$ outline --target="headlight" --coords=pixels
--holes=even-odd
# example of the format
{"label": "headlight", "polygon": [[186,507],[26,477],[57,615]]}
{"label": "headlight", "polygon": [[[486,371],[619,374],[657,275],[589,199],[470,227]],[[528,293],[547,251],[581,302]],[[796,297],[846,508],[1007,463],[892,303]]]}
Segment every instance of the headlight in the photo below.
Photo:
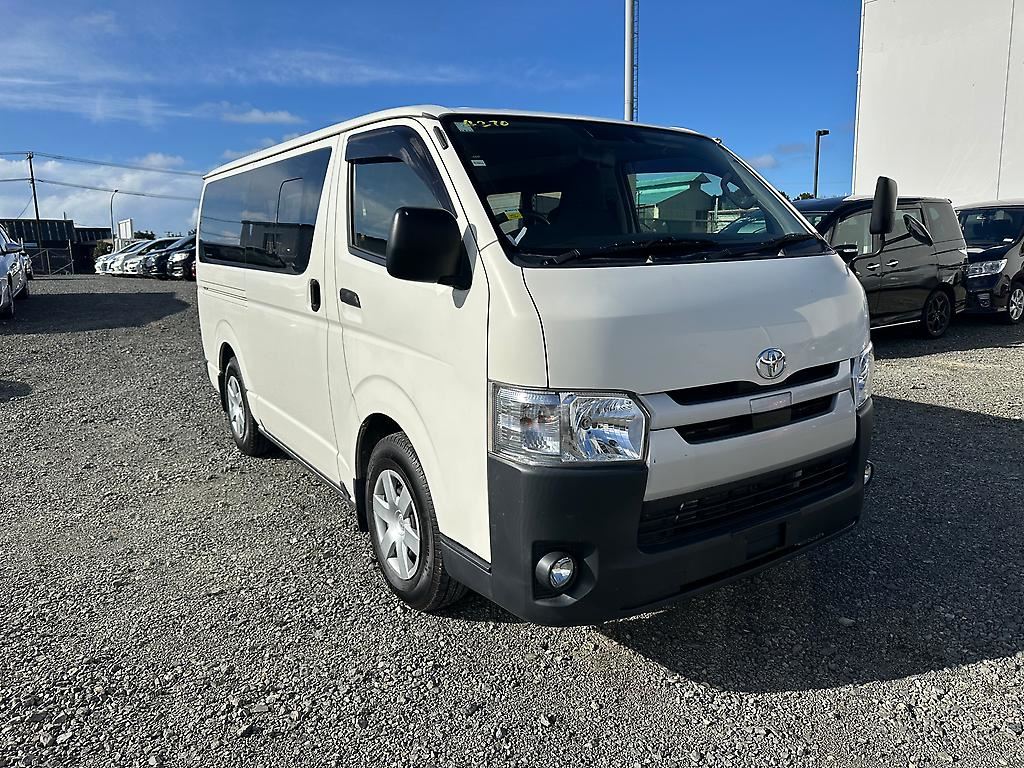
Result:
{"label": "headlight", "polygon": [[184,251],[182,252],[178,252],[171,255],[169,260],[176,262],[186,260],[193,253],[190,251]]}
{"label": "headlight", "polygon": [[873,373],[875,362],[872,343],[869,341],[860,354],[852,360],[851,389],[856,408],[860,408],[872,395],[873,387]]}
{"label": "headlight", "polygon": [[1006,259],[992,261],[978,262],[969,264],[967,272],[968,277],[974,277],[1001,274],[1007,263]]}
{"label": "headlight", "polygon": [[492,388],[492,430],[491,448],[494,453],[514,460],[532,464],[571,464],[612,461],[642,461],[645,456],[648,422],[646,413],[632,396],[616,392],[580,392],[525,389],[495,384]]}

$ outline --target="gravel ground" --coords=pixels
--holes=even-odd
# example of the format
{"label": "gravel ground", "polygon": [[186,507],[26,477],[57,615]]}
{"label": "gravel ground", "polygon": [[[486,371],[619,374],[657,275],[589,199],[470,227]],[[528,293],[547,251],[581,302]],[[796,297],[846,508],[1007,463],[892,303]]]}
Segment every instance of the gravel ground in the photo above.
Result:
{"label": "gravel ground", "polygon": [[942,342],[926,342],[905,331],[878,333],[876,476],[858,531],[793,562],[658,614],[592,628],[552,629],[526,625],[475,596],[444,617],[408,612],[386,591],[348,508],[295,463],[281,456],[255,461],[236,452],[203,370],[194,285],[83,277],[38,279],[14,322],[0,325],[0,765],[366,766],[559,765],[843,766],[1024,766],[1024,546],[1021,535],[1024,329],[961,321]]}

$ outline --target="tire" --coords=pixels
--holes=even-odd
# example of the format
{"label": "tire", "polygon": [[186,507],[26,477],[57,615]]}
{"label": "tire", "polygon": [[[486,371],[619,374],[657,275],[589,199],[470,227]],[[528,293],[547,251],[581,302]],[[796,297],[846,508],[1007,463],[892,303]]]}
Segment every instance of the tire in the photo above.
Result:
{"label": "tire", "polygon": [[15,317],[15,301],[13,293],[13,287],[10,281],[8,279],[7,286],[8,306],[0,311],[0,318],[8,320],[13,320]]}
{"label": "tire", "polygon": [[386,583],[393,593],[413,608],[427,612],[436,611],[457,601],[465,595],[466,587],[452,578],[446,571],[440,547],[440,536],[431,495],[421,464],[406,435],[400,432],[385,437],[374,447],[369,461],[365,500],[371,540],[377,564]]}
{"label": "tire", "polygon": [[1005,312],[1001,313],[1001,319],[1004,323],[1012,325],[1020,323],[1024,317],[1024,282],[1018,281],[1014,281],[1011,285],[1007,303],[1007,308]]}
{"label": "tire", "polygon": [[271,448],[271,443],[260,431],[251,413],[247,398],[247,391],[236,359],[232,357],[225,368],[223,379],[225,412],[227,416],[229,430],[239,450],[246,455],[256,457],[267,455]]}
{"label": "tire", "polygon": [[936,339],[942,337],[948,329],[952,321],[953,313],[953,305],[948,293],[941,289],[936,289],[929,296],[922,310],[921,325],[921,331],[926,338]]}

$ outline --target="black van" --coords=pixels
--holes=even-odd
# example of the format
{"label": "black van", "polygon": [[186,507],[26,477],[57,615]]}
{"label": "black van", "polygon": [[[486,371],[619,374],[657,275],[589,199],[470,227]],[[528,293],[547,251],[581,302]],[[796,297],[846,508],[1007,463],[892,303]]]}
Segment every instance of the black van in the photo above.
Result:
{"label": "black van", "polygon": [[857,275],[867,292],[872,328],[918,322],[927,337],[938,338],[946,332],[955,314],[966,307],[965,271],[967,258],[966,244],[956,215],[949,201],[937,198],[899,197],[895,229],[886,237],[882,253],[877,253],[880,242],[869,230],[872,200],[869,196],[801,200],[793,204],[829,242]]}
{"label": "black van", "polygon": [[966,284],[968,293],[967,312],[993,315],[1008,323],[1019,324],[1024,316],[1024,255],[1021,250],[1024,239],[1024,201],[1002,202],[995,201],[961,207],[958,212],[968,249],[969,261]]}

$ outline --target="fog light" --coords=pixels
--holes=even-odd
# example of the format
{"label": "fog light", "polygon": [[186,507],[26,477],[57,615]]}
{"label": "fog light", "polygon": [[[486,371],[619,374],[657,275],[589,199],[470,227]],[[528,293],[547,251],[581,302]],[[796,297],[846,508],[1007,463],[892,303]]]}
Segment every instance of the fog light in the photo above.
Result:
{"label": "fog light", "polygon": [[873,475],[873,465],[871,461],[867,461],[865,464],[864,469],[863,483],[865,487],[868,486],[872,479]]}
{"label": "fog light", "polygon": [[535,571],[536,578],[545,587],[561,592],[568,588],[574,580],[576,568],[575,562],[571,555],[557,551],[545,554],[538,562]]}
{"label": "fog light", "polygon": [[979,302],[982,307],[986,308],[990,307],[991,301],[991,297],[989,293],[979,293],[978,298]]}

